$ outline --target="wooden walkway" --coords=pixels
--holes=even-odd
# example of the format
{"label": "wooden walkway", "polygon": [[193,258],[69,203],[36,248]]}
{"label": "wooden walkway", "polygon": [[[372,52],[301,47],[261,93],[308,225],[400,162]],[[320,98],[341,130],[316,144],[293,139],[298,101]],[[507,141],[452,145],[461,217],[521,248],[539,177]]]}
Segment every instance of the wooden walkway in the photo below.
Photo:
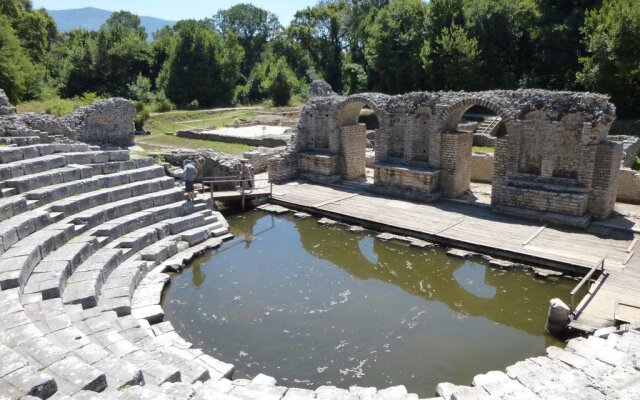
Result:
{"label": "wooden walkway", "polygon": [[578,305],[572,326],[583,331],[589,331],[614,324],[614,315],[626,322],[640,322],[640,247],[632,232],[599,228],[585,230],[550,226],[533,221],[496,214],[487,207],[473,206],[452,201],[442,201],[426,204],[385,197],[347,187],[330,187],[305,183],[294,182],[283,185],[274,185],[272,202],[372,228],[415,237],[457,247],[576,273],[583,275],[606,255],[605,272],[591,287],[590,292]]}

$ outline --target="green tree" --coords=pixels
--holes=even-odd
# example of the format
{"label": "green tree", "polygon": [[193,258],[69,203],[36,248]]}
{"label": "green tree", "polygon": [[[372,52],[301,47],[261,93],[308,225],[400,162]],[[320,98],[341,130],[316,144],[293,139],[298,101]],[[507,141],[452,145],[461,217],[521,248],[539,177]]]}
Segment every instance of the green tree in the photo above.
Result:
{"label": "green tree", "polygon": [[204,22],[191,20],[182,23],[177,34],[175,49],[165,67],[163,86],[168,97],[176,104],[185,105],[195,100],[202,106],[229,104],[233,101],[234,89],[240,75],[240,67],[243,57],[243,50],[234,34],[224,39]]}
{"label": "green tree", "polygon": [[153,41],[151,45],[152,59],[150,77],[152,82],[156,82],[156,87],[162,70],[175,48],[176,42],[176,35],[173,27],[165,27],[153,33]]}
{"label": "green tree", "polygon": [[465,29],[468,36],[476,39],[479,52],[477,61],[482,78],[473,85],[480,89],[509,88],[515,88],[519,86],[521,77],[530,71],[534,57],[531,36],[535,14],[535,10],[531,2],[525,1],[499,0],[478,0],[466,2],[464,9]]}
{"label": "green tree", "polygon": [[279,58],[272,70],[269,79],[270,82],[268,90],[274,106],[285,106],[289,104],[291,97],[297,85],[296,79],[294,74],[287,64],[286,60],[283,58]]}
{"label": "green tree", "polygon": [[86,92],[97,91],[100,83],[98,79],[98,73],[96,69],[96,60],[97,48],[96,35],[97,34],[79,29],[64,33],[64,38],[56,49],[59,53],[57,66],[58,65],[60,69],[59,73],[60,77],[60,94],[65,97],[71,97],[78,96]]}
{"label": "green tree", "polygon": [[343,51],[347,46],[347,34],[341,22],[347,4],[343,1],[321,3],[317,6],[307,8],[296,13],[288,31],[288,36],[302,47],[309,55],[313,62],[315,68],[328,83],[337,91],[342,91],[343,84],[342,79],[342,69]]}
{"label": "green tree", "polygon": [[425,35],[427,7],[421,0],[392,0],[387,7],[380,10],[368,30],[369,37],[366,48],[366,56],[370,71],[374,74],[372,79],[374,83],[373,88],[388,93],[401,93],[425,88],[425,78],[421,66],[420,51],[423,46]]}
{"label": "green tree", "polygon": [[440,89],[448,90],[463,90],[476,89],[479,81],[478,66],[478,57],[480,53],[478,49],[478,42],[474,39],[468,37],[464,29],[455,25],[449,28],[445,28],[437,39],[435,47],[425,44],[422,50],[423,67],[435,81],[439,82]]}
{"label": "green tree", "polygon": [[578,82],[593,91],[608,93],[612,96],[612,101],[616,104],[619,114],[623,116],[640,116],[640,3],[634,0],[605,0],[601,8],[588,13],[582,31],[588,54],[580,59],[583,68],[577,75]]}
{"label": "green tree", "polygon": [[37,85],[41,81],[43,70],[33,64],[23,48],[11,25],[9,20],[0,14],[0,88],[4,89],[9,99],[14,103],[34,95],[34,91],[38,89]]}
{"label": "green tree", "polygon": [[266,10],[257,7],[251,4],[238,4],[228,9],[219,11],[213,18],[213,25],[224,37],[233,32],[237,37],[245,52],[245,56],[242,67],[242,73],[247,76],[255,64],[259,62],[268,42],[276,37],[283,28],[280,24],[276,15]]}
{"label": "green tree", "polygon": [[583,26],[586,10],[598,8],[603,0],[566,0],[562,1],[550,0],[535,0],[537,16],[533,34],[535,61],[527,83],[531,86],[539,86],[551,89],[576,89],[576,73],[580,70],[579,57],[584,56],[585,52],[584,44],[582,43],[579,30]]}
{"label": "green tree", "polygon": [[97,49],[95,61],[95,67],[99,80],[98,93],[124,96],[128,95],[128,85],[134,82],[139,74],[150,76],[152,58],[151,45],[146,41],[147,36],[145,30],[140,24],[140,18],[128,12],[120,11],[113,14],[98,31],[97,40]]}

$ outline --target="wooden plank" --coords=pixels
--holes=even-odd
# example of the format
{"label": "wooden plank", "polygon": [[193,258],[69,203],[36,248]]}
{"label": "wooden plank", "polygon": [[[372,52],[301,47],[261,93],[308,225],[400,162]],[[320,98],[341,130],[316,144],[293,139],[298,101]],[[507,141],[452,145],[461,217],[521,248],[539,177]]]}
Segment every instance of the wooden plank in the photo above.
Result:
{"label": "wooden plank", "polygon": [[637,236],[631,243],[628,247],[626,251],[627,251],[627,253],[631,252],[632,250],[635,246],[638,240]]}
{"label": "wooden plank", "polygon": [[524,246],[528,244],[540,234],[547,226],[547,224],[546,224],[541,227],[530,237],[521,244]]}
{"label": "wooden plank", "polygon": [[361,193],[356,193],[344,196],[343,196],[333,199],[315,204],[310,207],[319,208],[329,204],[355,197],[360,196]]}
{"label": "wooden plank", "polygon": [[630,252],[625,260],[624,259],[623,265],[626,265],[633,256],[634,256],[635,252],[636,251],[631,251],[633,252]]}

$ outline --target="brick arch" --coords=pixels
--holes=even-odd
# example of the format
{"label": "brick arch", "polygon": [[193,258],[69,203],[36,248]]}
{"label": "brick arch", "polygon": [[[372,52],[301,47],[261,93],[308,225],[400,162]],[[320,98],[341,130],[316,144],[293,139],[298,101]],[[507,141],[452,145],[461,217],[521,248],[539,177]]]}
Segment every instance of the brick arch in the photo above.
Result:
{"label": "brick arch", "polygon": [[372,109],[378,118],[378,122],[381,128],[385,124],[384,119],[384,115],[379,111],[382,109],[382,105],[365,95],[354,95],[349,97],[337,106],[334,116],[336,126],[340,127],[353,125],[357,125],[362,108],[366,106]]}
{"label": "brick arch", "polygon": [[492,101],[476,97],[469,97],[456,102],[441,111],[436,121],[436,126],[439,130],[456,129],[457,125],[464,114],[467,110],[474,106],[480,106],[488,109],[496,113],[504,122],[508,121],[510,117],[503,107]]}

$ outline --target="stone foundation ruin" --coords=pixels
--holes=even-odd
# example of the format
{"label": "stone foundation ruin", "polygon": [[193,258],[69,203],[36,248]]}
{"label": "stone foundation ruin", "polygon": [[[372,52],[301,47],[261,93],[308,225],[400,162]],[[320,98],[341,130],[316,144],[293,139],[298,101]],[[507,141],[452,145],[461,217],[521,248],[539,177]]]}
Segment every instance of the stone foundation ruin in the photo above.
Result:
{"label": "stone foundation ruin", "polygon": [[371,191],[420,201],[459,197],[469,190],[473,132],[459,125],[465,112],[473,106],[480,106],[495,112],[499,118],[493,175],[492,205],[497,211],[576,226],[586,226],[591,218],[604,219],[613,211],[622,152],[621,144],[608,140],[607,135],[615,116],[615,107],[606,96],[592,93],[558,92],[534,90],[471,92],[419,92],[396,96],[368,93],[342,97],[328,90],[326,84],[312,84],[311,96],[301,113],[296,140],[289,153],[272,160],[269,171],[272,180],[281,181],[298,177],[317,182],[333,182],[363,178],[365,174],[366,127],[358,122],[361,110],[366,107],[374,111],[380,126],[375,132],[374,184],[369,187]]}
{"label": "stone foundation ruin", "polygon": [[11,105],[4,91],[0,88],[0,143],[5,144],[26,145],[65,140],[79,140],[89,144],[101,145],[128,146],[133,144],[134,134],[134,120],[136,113],[135,107],[131,101],[123,98],[112,98],[99,100],[87,106],[79,108],[70,114],[60,117],[42,113],[17,113],[15,107]]}

